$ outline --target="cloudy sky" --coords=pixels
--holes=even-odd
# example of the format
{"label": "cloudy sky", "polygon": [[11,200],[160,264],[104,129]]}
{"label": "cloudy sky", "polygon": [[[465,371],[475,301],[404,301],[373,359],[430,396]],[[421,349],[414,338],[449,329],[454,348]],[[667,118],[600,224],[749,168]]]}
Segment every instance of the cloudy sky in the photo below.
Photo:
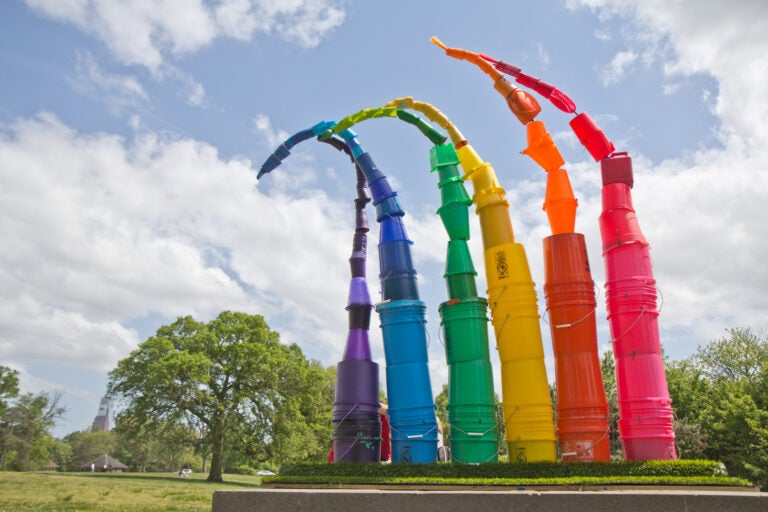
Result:
{"label": "cloudy sky", "polygon": [[[526,134],[484,75],[468,64],[448,58],[428,40],[435,34],[448,44],[497,56],[561,88],[598,122],[620,150],[630,151],[635,165],[634,199],[640,223],[652,247],[655,274],[663,300],[660,321],[662,346],[670,358],[684,358],[729,327],[768,328],[768,231],[763,210],[768,202],[768,10],[763,0],[650,0],[482,1],[470,10],[465,2],[369,2],[340,0],[11,0],[0,3],[0,362],[20,371],[23,391],[62,391],[69,412],[56,434],[88,428],[104,392],[107,371],[161,326],[184,314],[206,321],[227,308],[263,315],[285,342],[297,342],[308,355],[330,366],[340,359],[346,335],[346,296],[353,224],[354,171],[345,156],[309,140],[277,171],[257,182],[256,171],[278,143],[300,129],[405,95],[435,104],[457,124],[483,158],[491,162],[508,192],[516,236],[525,246],[539,293],[542,284],[541,239],[549,233],[542,207],[545,174],[522,154]],[[356,127],[361,141],[399,190],[428,315],[433,388],[448,381],[436,308],[446,295],[441,275],[447,238],[435,213],[440,201],[435,179],[429,172],[428,142],[408,126],[393,120],[376,120]],[[567,117],[542,99],[542,118],[562,151],[580,206],[576,229],[586,235],[595,279],[602,290],[603,276],[597,219],[600,212],[599,168],[570,134]],[[600,350],[610,347],[601,292],[598,323]],[[375,298],[378,290],[374,235],[368,277]],[[476,262],[482,262],[478,224],[474,222],[472,246]],[[553,376],[548,326],[541,320],[551,380]],[[376,358],[383,364],[380,333],[374,328],[371,336]]]}

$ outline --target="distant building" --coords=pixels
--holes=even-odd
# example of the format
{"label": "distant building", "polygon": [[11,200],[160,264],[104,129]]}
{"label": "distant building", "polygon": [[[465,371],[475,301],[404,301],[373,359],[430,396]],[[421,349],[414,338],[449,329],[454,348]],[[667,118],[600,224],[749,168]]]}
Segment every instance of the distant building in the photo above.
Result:
{"label": "distant building", "polygon": [[95,417],[92,426],[92,432],[109,431],[111,427],[110,423],[110,419],[112,407],[112,400],[107,397],[102,397],[100,403],[97,415]]}
{"label": "distant building", "polygon": [[106,454],[104,454],[93,460],[86,463],[81,466],[81,471],[102,472],[123,472],[128,470],[128,466],[122,463],[118,460]]}

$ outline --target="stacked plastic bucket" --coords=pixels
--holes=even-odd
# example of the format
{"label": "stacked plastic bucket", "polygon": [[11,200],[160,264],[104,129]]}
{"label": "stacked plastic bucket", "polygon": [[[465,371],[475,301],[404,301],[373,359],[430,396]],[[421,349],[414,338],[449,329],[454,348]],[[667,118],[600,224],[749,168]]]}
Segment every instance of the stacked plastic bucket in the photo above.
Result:
{"label": "stacked plastic bucket", "polygon": [[365,206],[370,201],[365,186],[365,177],[357,166],[356,224],[352,254],[349,261],[352,275],[347,305],[349,328],[343,360],[337,364],[337,372],[332,420],[333,424],[334,461],[347,462],[378,462],[380,457],[381,431],[378,394],[379,382],[379,366],[372,361],[368,334],[372,305],[365,275],[367,238],[368,227]]}
{"label": "stacked plastic bucket", "polygon": [[544,238],[545,285],[544,292],[549,314],[554,356],[557,391],[557,428],[562,461],[610,461],[609,411],[604,389],[597,347],[595,311],[596,305],[594,286],[590,271],[584,236],[577,233],[562,233]]}
{"label": "stacked plastic bucket", "polygon": [[439,306],[449,373],[448,402],[448,417],[450,425],[452,459],[457,462],[472,463],[496,462],[498,449],[498,433],[492,371],[488,346],[487,301],[477,295],[475,279],[476,274],[467,243],[469,236],[469,207],[472,203],[457,169],[458,158],[452,144],[435,145],[430,151],[431,171],[438,171],[442,205],[438,211],[449,237],[447,252],[445,278],[450,299]]}
{"label": "stacked plastic bucket", "polygon": [[544,362],[544,354],[539,321],[536,291],[523,246],[515,242],[506,195],[489,163],[483,162],[468,144],[457,150],[466,178],[472,179],[474,189],[473,201],[480,220],[484,249],[485,266],[488,285],[488,298],[501,364],[502,395],[507,442],[511,461],[554,461],[557,457],[553,412]]}
{"label": "stacked plastic bucket", "polygon": [[615,153],[601,161],[603,185],[602,193],[603,211],[600,218],[600,224],[606,273],[606,299],[614,352],[619,406],[619,429],[626,460],[675,459],[673,416],[660,347],[658,324],[657,295],[651,265],[648,244],[640,229],[631,200],[632,166],[630,157],[625,153]]}
{"label": "stacked plastic bucket", "polygon": [[364,152],[352,131],[344,130],[340,134],[348,144],[358,165],[364,174],[370,190],[380,226],[379,251],[382,302],[375,307],[380,316],[385,353],[387,381],[393,462],[431,463],[437,460],[437,424],[427,361],[426,306],[419,300],[415,271],[412,264],[409,241],[402,220],[404,214],[386,177],[376,166],[368,153]]}

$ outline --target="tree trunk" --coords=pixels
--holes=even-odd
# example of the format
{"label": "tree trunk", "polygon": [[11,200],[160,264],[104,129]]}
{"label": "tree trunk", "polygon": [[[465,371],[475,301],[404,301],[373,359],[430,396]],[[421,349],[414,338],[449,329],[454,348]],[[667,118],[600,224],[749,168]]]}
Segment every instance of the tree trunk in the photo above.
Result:
{"label": "tree trunk", "polygon": [[214,482],[223,482],[223,465],[224,443],[224,436],[223,429],[220,429],[212,433],[211,440],[211,457],[210,470],[207,481]]}

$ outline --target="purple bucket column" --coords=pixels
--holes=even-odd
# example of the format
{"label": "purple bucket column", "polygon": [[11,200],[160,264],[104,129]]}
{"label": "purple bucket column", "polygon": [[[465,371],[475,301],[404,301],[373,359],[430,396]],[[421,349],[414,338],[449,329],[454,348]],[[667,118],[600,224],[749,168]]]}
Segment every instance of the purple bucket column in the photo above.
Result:
{"label": "purple bucket column", "polygon": [[350,286],[347,305],[349,328],[343,359],[338,365],[332,418],[334,426],[333,438],[334,448],[334,461],[355,462],[376,462],[380,459],[381,425],[379,417],[379,367],[372,359],[368,334],[372,305],[365,274],[368,224],[364,206],[370,201],[365,186],[365,177],[356,165],[357,176],[356,223],[352,254],[349,261],[352,276]]}

